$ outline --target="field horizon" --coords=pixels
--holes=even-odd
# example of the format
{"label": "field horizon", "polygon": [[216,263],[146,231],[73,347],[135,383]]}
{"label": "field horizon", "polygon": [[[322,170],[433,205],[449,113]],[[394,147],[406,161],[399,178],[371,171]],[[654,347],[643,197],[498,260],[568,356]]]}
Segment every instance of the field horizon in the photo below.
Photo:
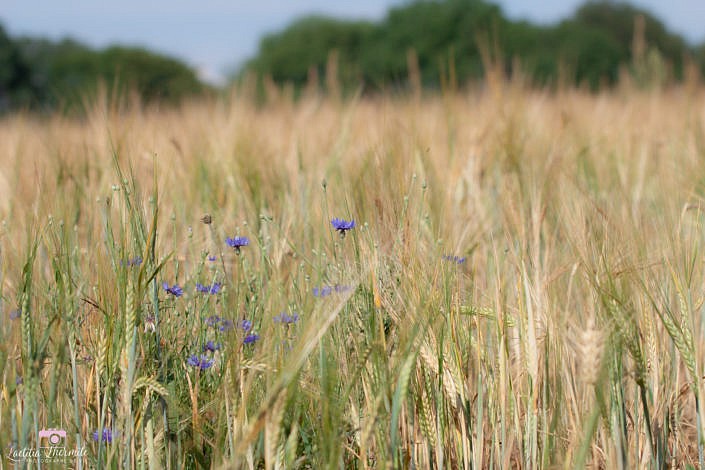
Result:
{"label": "field horizon", "polygon": [[167,108],[92,104],[82,118],[12,114],[0,119],[0,369],[2,376],[0,422],[3,463],[34,467],[43,457],[15,452],[41,447],[40,430],[65,430],[65,449],[84,449],[74,468],[701,468],[704,462],[703,405],[705,350],[705,90],[700,84],[649,90],[626,86],[596,93],[578,89],[532,90],[515,83],[490,83],[487,88],[430,95],[358,97],[342,100],[311,94],[296,100],[270,89],[264,104],[244,93]]}

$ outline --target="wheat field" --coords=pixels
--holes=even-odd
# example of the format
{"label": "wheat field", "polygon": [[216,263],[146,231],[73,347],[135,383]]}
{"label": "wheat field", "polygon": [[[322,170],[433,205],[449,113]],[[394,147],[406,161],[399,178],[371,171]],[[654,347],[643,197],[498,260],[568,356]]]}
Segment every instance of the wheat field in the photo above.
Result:
{"label": "wheat field", "polygon": [[0,120],[0,342],[2,467],[49,465],[15,451],[42,446],[41,430],[65,430],[64,449],[80,450],[78,457],[67,457],[73,468],[622,468],[702,468],[705,351],[705,90],[699,87],[641,90],[629,86],[594,94],[576,89],[542,91],[508,83],[436,95],[357,97],[343,100],[310,95],[297,100],[272,90],[262,103],[241,92],[172,109],[93,103],[83,118],[18,114]]}

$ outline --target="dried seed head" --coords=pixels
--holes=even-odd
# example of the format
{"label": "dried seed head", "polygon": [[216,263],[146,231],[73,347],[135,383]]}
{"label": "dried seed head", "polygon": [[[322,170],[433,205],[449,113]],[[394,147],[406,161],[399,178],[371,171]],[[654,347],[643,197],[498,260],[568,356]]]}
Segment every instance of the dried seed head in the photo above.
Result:
{"label": "dried seed head", "polygon": [[581,375],[587,384],[594,384],[597,380],[604,350],[604,333],[596,324],[594,318],[589,318],[586,326],[578,335],[577,341],[578,345],[578,352],[580,355],[580,361]]}
{"label": "dried seed head", "polygon": [[212,218],[210,214],[205,214],[201,219],[200,218],[201,222],[207,225],[210,225],[212,222]]}

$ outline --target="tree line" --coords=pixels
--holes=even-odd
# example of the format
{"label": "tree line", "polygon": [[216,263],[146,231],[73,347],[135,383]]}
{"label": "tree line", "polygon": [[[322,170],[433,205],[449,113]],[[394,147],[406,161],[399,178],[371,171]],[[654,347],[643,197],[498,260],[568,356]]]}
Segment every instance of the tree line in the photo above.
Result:
{"label": "tree line", "polygon": [[135,93],[143,103],[156,102],[177,103],[189,96],[201,94],[210,88],[199,80],[195,72],[182,62],[144,49],[115,46],[97,50],[71,39],[55,42],[44,39],[27,37],[12,40],[0,24],[0,112],[20,108],[44,111],[72,111],[79,110],[102,90],[112,98],[124,99],[131,93]]}
{"label": "tree line", "polygon": [[[382,21],[352,21],[316,16],[299,19],[282,31],[264,37],[255,56],[232,77],[233,82],[249,77],[292,85],[297,89],[324,81],[346,90],[370,92],[423,87],[438,88],[482,80],[491,70],[511,77],[519,74],[535,86],[579,85],[595,89],[616,84],[625,73],[639,84],[645,85],[683,80],[685,76],[705,76],[705,44],[691,46],[679,35],[669,31],[660,20],[648,12],[627,4],[608,1],[591,1],[578,8],[572,16],[556,24],[546,26],[508,19],[498,6],[483,0],[436,0],[412,2],[390,9]],[[179,103],[183,98],[214,90],[199,80],[195,72],[182,62],[139,48],[112,47],[96,50],[69,38],[58,42],[37,38],[10,38],[0,24],[0,111],[18,108],[61,110],[79,106],[102,88],[119,96],[135,91],[142,102]]]}
{"label": "tree line", "polygon": [[[282,31],[262,38],[257,56],[248,62],[242,72],[270,78],[277,83],[290,83],[299,87],[334,70],[341,85],[367,90],[404,88],[416,81],[425,87],[437,88],[449,83],[464,83],[485,78],[489,67],[507,76],[520,73],[535,86],[578,85],[594,89],[615,84],[624,72],[640,83],[681,80],[689,69],[705,75],[705,44],[695,47],[688,44],[681,36],[669,31],[660,20],[648,12],[627,4],[608,1],[587,2],[577,9],[572,16],[555,25],[543,26],[524,21],[510,21],[498,6],[482,0],[438,0],[415,2],[392,8],[381,22],[347,21],[318,16],[303,18]],[[331,68],[331,59],[337,63]]]}

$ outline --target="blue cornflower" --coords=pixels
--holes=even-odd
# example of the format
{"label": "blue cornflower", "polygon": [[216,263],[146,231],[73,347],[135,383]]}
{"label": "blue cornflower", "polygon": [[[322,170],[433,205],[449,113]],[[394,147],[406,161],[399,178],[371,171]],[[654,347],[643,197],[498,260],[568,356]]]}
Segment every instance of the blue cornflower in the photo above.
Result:
{"label": "blue cornflower", "polygon": [[219,343],[215,343],[211,340],[208,340],[203,346],[203,351],[206,352],[214,352],[221,349],[221,344]]}
{"label": "blue cornflower", "polygon": [[333,293],[340,294],[350,291],[352,288],[352,286],[346,285],[339,285],[337,284],[334,286],[327,285],[329,286],[313,287],[312,292],[314,297],[326,297],[332,295]]}
{"label": "blue cornflower", "polygon": [[223,319],[219,327],[220,332],[225,332],[233,329],[234,325],[233,321],[227,319]]}
{"label": "blue cornflower", "polygon": [[341,237],[344,237],[347,231],[353,229],[355,225],[355,220],[347,221],[343,219],[335,218],[331,220],[332,227],[340,233]]}
{"label": "blue cornflower", "polygon": [[208,256],[208,258],[207,258],[209,262],[214,262],[218,259],[217,258],[216,256]]}
{"label": "blue cornflower", "polygon": [[313,288],[313,293],[314,297],[325,297],[330,295],[333,291],[333,289],[329,286],[322,286],[321,288],[317,287]]}
{"label": "blue cornflower", "polygon": [[243,343],[246,344],[252,344],[259,340],[259,335],[255,334],[249,334],[244,338]]}
{"label": "blue cornflower", "polygon": [[239,324],[239,325],[243,330],[243,331],[247,332],[251,330],[253,325],[252,321],[245,319],[243,319]]}
{"label": "blue cornflower", "polygon": [[195,355],[191,355],[187,360],[187,364],[193,367],[197,367],[201,370],[205,370],[209,368],[214,364],[214,360],[210,359],[206,355],[202,355],[199,357]]}
{"label": "blue cornflower", "polygon": [[143,262],[143,258],[141,256],[137,256],[134,258],[125,260],[121,260],[120,263],[121,266],[131,267],[134,266],[139,266]]}
{"label": "blue cornflower", "polygon": [[246,237],[236,237],[232,238],[228,237],[226,239],[226,244],[231,247],[235,249],[235,250],[239,255],[241,247],[249,245],[249,239]]}
{"label": "blue cornflower", "polygon": [[217,294],[220,292],[222,284],[217,282],[210,285],[205,285],[198,283],[196,285],[196,289],[198,292],[210,294]]}
{"label": "blue cornflower", "polygon": [[462,264],[466,261],[466,257],[461,257],[450,255],[444,255],[442,258],[443,260],[451,262],[457,264]]}
{"label": "blue cornflower", "polygon": [[100,439],[104,442],[111,443],[113,439],[112,430],[108,428],[103,428],[102,432],[99,432],[99,430],[94,431],[92,435],[93,440],[97,443]]}
{"label": "blue cornflower", "polygon": [[281,312],[279,315],[275,316],[273,320],[274,320],[275,323],[281,323],[287,325],[294,323],[296,323],[299,319],[299,317],[298,313],[294,313],[291,315],[285,312]]}
{"label": "blue cornflower", "polygon": [[163,285],[163,289],[169,294],[171,294],[175,296],[175,297],[179,297],[183,295],[183,289],[176,284],[170,287],[168,283],[164,281]]}
{"label": "blue cornflower", "polygon": [[222,332],[226,332],[234,328],[234,323],[230,320],[222,318],[216,315],[214,315],[205,319],[205,322],[208,327],[217,328]]}
{"label": "blue cornflower", "polygon": [[200,358],[200,364],[199,366],[201,370],[204,370],[209,368],[214,364],[214,360],[202,355]]}

